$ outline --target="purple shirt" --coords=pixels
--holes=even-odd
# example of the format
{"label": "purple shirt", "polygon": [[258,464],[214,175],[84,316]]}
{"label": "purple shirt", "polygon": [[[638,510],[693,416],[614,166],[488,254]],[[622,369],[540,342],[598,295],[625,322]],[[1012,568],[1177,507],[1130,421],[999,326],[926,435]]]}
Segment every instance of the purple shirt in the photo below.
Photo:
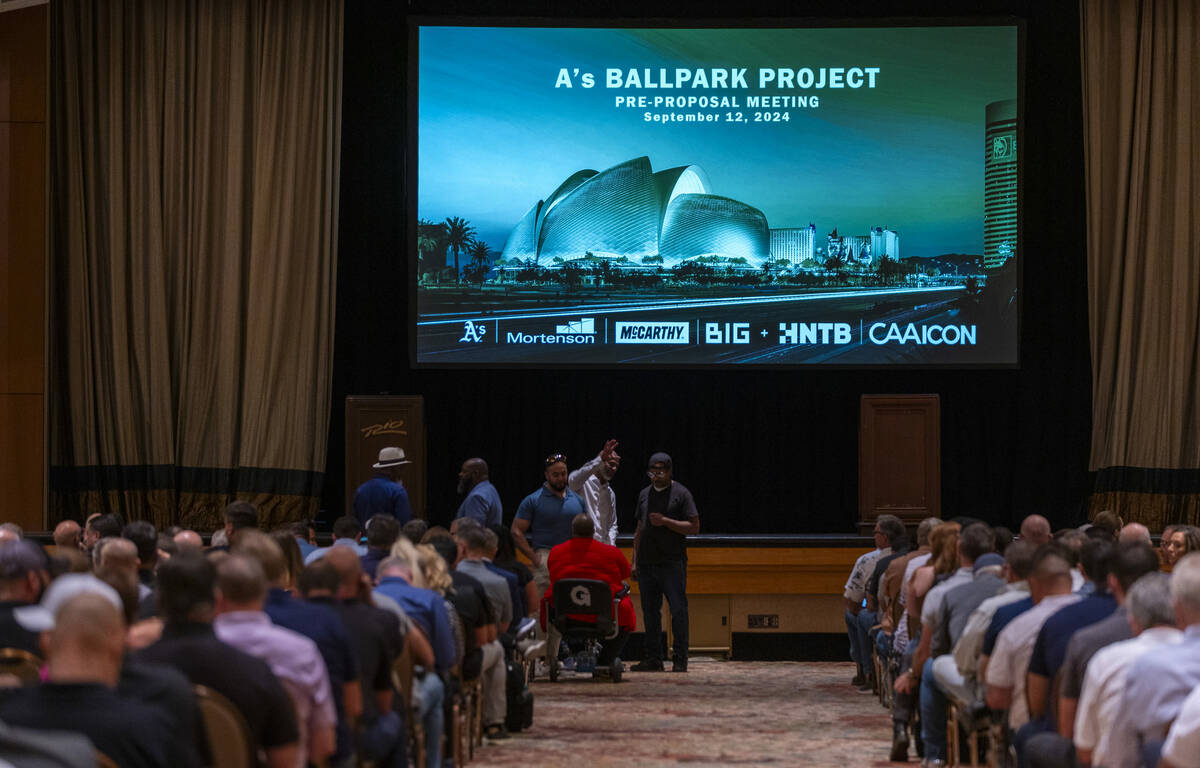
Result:
{"label": "purple shirt", "polygon": [[337,719],[334,701],[325,665],[315,643],[303,635],[274,625],[266,613],[259,611],[238,611],[218,615],[213,622],[214,631],[220,640],[248,654],[264,660],[291,696],[300,732],[301,765],[303,765],[311,734],[324,727],[336,726]]}

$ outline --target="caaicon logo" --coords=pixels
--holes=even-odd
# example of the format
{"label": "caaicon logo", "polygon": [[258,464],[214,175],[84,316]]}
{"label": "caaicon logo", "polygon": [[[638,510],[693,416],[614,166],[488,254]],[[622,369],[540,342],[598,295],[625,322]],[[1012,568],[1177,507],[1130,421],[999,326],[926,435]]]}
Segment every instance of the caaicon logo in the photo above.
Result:
{"label": "caaicon logo", "polygon": [[464,342],[477,343],[482,341],[487,329],[483,323],[477,323],[469,320],[464,322],[464,336],[457,341]]}
{"label": "caaicon logo", "polygon": [[584,586],[580,585],[573,588],[570,593],[570,597],[573,604],[582,607],[591,607],[591,592]]}

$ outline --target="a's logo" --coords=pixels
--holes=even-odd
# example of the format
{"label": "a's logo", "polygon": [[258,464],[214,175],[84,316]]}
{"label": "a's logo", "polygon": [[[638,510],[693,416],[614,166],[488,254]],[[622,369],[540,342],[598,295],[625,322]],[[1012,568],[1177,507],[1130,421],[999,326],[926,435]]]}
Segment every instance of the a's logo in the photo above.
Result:
{"label": "a's logo", "polygon": [[394,419],[383,423],[370,425],[360,429],[364,438],[368,438],[380,435],[386,434],[407,435],[407,431],[402,428],[405,422],[401,419]]}
{"label": "a's logo", "polygon": [[615,343],[620,344],[689,344],[689,334],[690,322],[617,322],[614,327]]}
{"label": "a's logo", "polygon": [[577,321],[569,321],[564,324],[557,324],[555,330],[555,334],[595,334],[595,329],[594,318],[582,318]]}
{"label": "a's logo", "polygon": [[580,585],[573,588],[570,593],[570,597],[573,604],[580,607],[591,607],[591,592],[584,586]]}
{"label": "a's logo", "polygon": [[469,320],[464,322],[464,335],[457,341],[462,342],[477,343],[482,341],[487,329],[482,322],[477,324],[473,321]]}

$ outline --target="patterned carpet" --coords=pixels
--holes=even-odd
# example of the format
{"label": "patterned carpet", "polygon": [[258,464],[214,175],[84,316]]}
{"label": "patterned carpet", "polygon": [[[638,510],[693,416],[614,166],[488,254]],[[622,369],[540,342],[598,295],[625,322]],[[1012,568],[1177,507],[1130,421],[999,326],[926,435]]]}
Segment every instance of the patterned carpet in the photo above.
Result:
{"label": "patterned carpet", "polygon": [[850,663],[739,662],[694,658],[687,674],[626,672],[624,681],[616,685],[566,673],[556,685],[542,679],[534,683],[535,711],[534,728],[503,742],[487,745],[477,752],[475,766],[663,766],[684,764],[695,767],[740,765],[799,766],[886,766],[891,734],[889,716],[875,697],[857,692],[848,684],[854,670]]}

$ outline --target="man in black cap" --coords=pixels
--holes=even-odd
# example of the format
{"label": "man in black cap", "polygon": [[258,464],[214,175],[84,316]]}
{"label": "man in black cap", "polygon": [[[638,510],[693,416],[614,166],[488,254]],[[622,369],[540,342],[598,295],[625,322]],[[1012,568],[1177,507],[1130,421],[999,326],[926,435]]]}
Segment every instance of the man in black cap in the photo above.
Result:
{"label": "man in black cap", "polygon": [[637,526],[634,542],[634,576],[639,582],[645,634],[645,659],[632,667],[636,671],[663,671],[661,629],[661,605],[665,595],[670,609],[674,642],[672,672],[686,672],[688,648],[688,609],[686,591],[686,536],[699,532],[699,518],[691,492],[680,483],[673,481],[671,456],[659,451],[650,457],[648,474],[652,483],[640,492],[637,504]]}

